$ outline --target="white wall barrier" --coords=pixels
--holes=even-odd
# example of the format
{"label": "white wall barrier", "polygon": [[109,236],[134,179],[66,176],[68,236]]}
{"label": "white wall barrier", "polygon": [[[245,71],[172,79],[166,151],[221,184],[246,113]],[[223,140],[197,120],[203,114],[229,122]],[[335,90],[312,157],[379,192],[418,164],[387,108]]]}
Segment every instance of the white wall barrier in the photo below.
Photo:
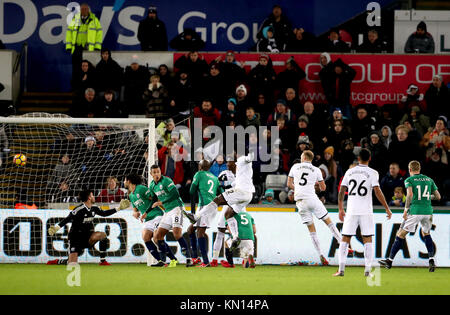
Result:
{"label": "white wall barrier", "polygon": [[[0,263],[44,263],[48,260],[67,256],[67,238],[68,228],[62,229],[53,237],[48,236],[46,229],[68,215],[69,210],[0,210],[1,237],[0,242]],[[307,228],[301,224],[298,212],[268,212],[256,211],[251,213],[255,220],[257,231],[256,258],[258,264],[281,264],[302,261],[319,261],[311,242]],[[126,210],[107,218],[96,217],[94,221],[96,231],[106,231],[109,240],[108,261],[114,263],[146,262],[143,243],[141,239],[141,223],[132,217],[132,210]],[[376,233],[374,239],[375,259],[383,258],[388,254],[395,238],[395,233],[402,220],[400,213],[395,213],[389,222],[383,213],[375,213]],[[439,213],[434,215],[432,236],[436,246],[436,260],[438,265],[450,267],[449,239],[450,231],[450,213]],[[409,266],[426,266],[428,262],[425,245],[418,232],[407,236],[407,249],[399,252],[396,258],[396,265]],[[337,262],[338,244],[334,241],[328,228],[321,222],[316,222],[316,227],[324,254],[334,266]],[[355,237],[351,242],[357,257],[348,259],[348,265],[364,265],[363,244]],[[207,230],[210,257],[220,212],[214,220],[211,228]],[[98,252],[91,250],[85,252],[79,262],[98,262]],[[181,254],[177,242],[173,238],[167,240],[181,262],[186,260]],[[342,225],[337,218],[337,213],[329,214],[340,230]],[[189,226],[188,221],[184,220],[184,231]]]}

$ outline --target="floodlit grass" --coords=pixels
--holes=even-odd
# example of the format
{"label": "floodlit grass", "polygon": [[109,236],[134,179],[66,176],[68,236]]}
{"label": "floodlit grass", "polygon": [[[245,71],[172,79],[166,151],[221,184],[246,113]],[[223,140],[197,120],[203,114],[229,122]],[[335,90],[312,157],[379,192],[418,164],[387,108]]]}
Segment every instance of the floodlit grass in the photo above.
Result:
{"label": "floodlit grass", "polygon": [[173,268],[151,268],[141,264],[117,264],[106,267],[88,264],[81,264],[81,287],[68,287],[66,279],[70,272],[66,270],[66,266],[28,265],[20,264],[2,264],[0,268],[0,294],[102,294],[113,295],[117,294],[212,295],[266,295],[279,294],[283,295],[300,294],[450,294],[450,268],[438,268],[435,273],[429,273],[427,268],[394,268],[390,270],[380,269],[380,286],[368,286],[361,267],[348,267],[344,278],[331,277],[337,267],[271,266],[258,266],[254,269],[245,269],[238,265],[235,269],[215,268],[186,268],[183,264]]}

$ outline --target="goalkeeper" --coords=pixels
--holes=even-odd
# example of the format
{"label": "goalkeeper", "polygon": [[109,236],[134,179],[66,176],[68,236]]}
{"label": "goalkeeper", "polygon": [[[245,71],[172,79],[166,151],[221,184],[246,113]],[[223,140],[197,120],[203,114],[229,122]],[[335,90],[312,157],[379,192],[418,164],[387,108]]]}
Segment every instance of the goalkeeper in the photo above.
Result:
{"label": "goalkeeper", "polygon": [[95,201],[95,198],[92,191],[88,189],[81,192],[79,197],[83,203],[78,206],[64,219],[60,223],[53,226],[48,229],[48,234],[52,236],[68,223],[72,223],[68,236],[69,242],[69,258],[49,261],[47,264],[53,265],[56,264],[78,263],[78,257],[82,255],[85,248],[91,248],[99,241],[100,257],[100,265],[105,266],[111,265],[105,259],[108,245],[107,240],[107,236],[105,232],[95,232],[94,227],[93,220],[96,214],[105,217],[110,216],[121,210],[130,207],[130,202],[127,200],[122,200],[118,209],[113,209],[105,211],[94,205]]}

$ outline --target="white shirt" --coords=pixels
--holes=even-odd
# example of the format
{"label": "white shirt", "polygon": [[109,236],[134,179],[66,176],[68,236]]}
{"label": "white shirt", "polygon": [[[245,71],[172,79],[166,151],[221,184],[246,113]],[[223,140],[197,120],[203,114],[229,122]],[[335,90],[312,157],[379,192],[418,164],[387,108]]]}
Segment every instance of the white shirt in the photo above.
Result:
{"label": "white shirt", "polygon": [[342,181],[341,186],[346,186],[348,191],[347,212],[348,215],[367,215],[373,213],[372,192],[374,187],[379,186],[379,175],[377,171],[365,165],[360,164],[346,172]]}
{"label": "white shirt", "polygon": [[255,192],[255,188],[253,184],[253,171],[252,166],[253,154],[249,154],[248,156],[242,156],[237,159],[236,166],[236,180],[235,189],[253,193]]}
{"label": "white shirt", "polygon": [[234,188],[236,184],[235,178],[235,174],[231,171],[229,170],[225,170],[221,172],[218,177],[219,181],[223,182],[223,186],[225,189]]}
{"label": "white shirt", "polygon": [[312,198],[318,198],[316,194],[314,186],[318,182],[323,181],[321,170],[308,162],[298,163],[293,165],[288,176],[294,179],[294,197],[295,201]]}

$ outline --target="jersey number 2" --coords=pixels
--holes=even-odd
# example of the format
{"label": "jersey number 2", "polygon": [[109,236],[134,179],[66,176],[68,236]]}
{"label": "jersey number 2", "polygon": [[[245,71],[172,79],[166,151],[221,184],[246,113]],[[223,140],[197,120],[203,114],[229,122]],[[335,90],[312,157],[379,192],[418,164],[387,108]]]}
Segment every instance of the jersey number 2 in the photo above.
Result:
{"label": "jersey number 2", "polygon": [[208,180],[207,184],[211,186],[210,187],[208,191],[208,193],[213,194],[214,194],[213,190],[214,186],[214,182],[212,180]]}

